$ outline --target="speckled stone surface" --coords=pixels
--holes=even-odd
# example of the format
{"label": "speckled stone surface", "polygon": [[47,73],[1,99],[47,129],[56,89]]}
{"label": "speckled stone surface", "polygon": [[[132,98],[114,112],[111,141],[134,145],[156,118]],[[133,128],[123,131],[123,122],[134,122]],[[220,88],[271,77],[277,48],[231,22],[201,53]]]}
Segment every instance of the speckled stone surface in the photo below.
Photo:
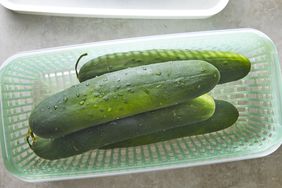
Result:
{"label": "speckled stone surface", "polygon": [[[282,52],[282,0],[230,0],[229,5],[222,12],[215,16],[208,19],[200,20],[146,20],[75,18],[36,16],[17,14],[7,10],[0,6],[0,64],[8,57],[18,52],[43,48],[97,41],[130,37],[183,32],[247,27],[259,29],[268,35],[275,43],[279,52]],[[235,188],[239,187],[246,188],[278,188],[282,187],[282,147],[274,153],[264,158],[242,161],[188,168],[136,174],[78,180],[73,180],[33,184],[20,181],[9,174],[4,167],[2,159],[0,159],[0,188],[13,188],[17,187],[24,188],[49,188],[77,187],[84,188],[88,187],[111,188],[137,187],[170,188],[196,187],[197,188],[224,188],[228,187]]]}

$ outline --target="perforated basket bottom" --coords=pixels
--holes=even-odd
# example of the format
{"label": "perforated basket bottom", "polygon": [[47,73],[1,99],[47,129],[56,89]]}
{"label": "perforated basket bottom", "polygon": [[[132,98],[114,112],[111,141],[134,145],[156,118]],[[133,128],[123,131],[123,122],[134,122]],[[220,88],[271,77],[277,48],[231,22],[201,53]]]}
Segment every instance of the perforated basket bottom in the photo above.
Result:
{"label": "perforated basket bottom", "polygon": [[[139,170],[166,168],[173,166],[200,164],[202,161],[223,160],[236,157],[246,158],[253,153],[263,152],[279,142],[281,135],[279,97],[276,90],[277,84],[280,78],[276,70],[277,66],[275,50],[268,39],[252,30],[215,32],[194,35],[186,34],[144,38],[125,41],[117,41],[106,43],[101,43],[51,50],[19,55],[9,61],[8,65],[3,70],[1,76],[1,88],[3,124],[3,138],[2,147],[4,160],[7,167],[12,173],[26,180],[34,181],[71,178],[111,173],[129,172]],[[221,50],[241,53],[249,57],[252,63],[252,69],[249,75],[242,80],[217,86],[211,93],[216,99],[227,100],[236,106],[240,114],[238,121],[231,127],[225,130],[214,133],[197,136],[182,138],[154,144],[128,148],[104,150],[93,150],[80,155],[60,160],[50,161],[39,158],[32,151],[24,139],[28,126],[28,119],[31,111],[35,105],[48,96],[72,85],[78,83],[73,68],[77,57],[83,52],[87,52],[91,58],[110,52],[147,49],[155,48],[175,48]]]}

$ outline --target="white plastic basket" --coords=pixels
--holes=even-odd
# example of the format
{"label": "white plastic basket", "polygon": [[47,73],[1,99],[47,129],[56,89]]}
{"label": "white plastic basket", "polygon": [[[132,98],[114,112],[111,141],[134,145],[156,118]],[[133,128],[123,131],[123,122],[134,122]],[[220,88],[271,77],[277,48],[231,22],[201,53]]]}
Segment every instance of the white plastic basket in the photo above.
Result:
{"label": "white plastic basket", "polygon": [[[0,138],[3,158],[6,168],[14,175],[23,180],[31,182],[81,178],[139,172],[191,166],[254,158],[265,156],[276,150],[282,142],[282,108],[281,98],[282,84],[280,66],[276,49],[271,40],[265,35],[257,30],[247,29],[189,33],[136,38],[110,41],[61,47],[21,53],[10,57],[3,65],[0,70],[0,81],[1,85],[0,92],[1,100],[0,113],[1,117],[0,128]],[[25,141],[25,137],[28,127],[28,119],[31,111],[38,102],[51,95],[78,82],[74,70],[74,65],[79,55],[86,52],[90,54],[85,59],[99,56],[108,53],[135,50],[155,49],[154,48],[170,49],[175,48],[179,49],[218,50],[231,51],[243,54],[251,59],[252,69],[248,76],[241,80],[216,86],[211,94],[217,99],[222,99],[230,102],[236,106],[240,113],[238,121],[228,129],[214,133],[171,140],[154,144],[120,149],[94,150],[69,158],[52,161],[45,160],[36,156]]]}

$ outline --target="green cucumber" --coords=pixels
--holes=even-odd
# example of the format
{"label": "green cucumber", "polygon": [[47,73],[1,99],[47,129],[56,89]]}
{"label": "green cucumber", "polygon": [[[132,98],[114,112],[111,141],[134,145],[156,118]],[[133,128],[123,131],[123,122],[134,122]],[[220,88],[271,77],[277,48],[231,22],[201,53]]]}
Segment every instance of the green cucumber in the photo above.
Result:
{"label": "green cucumber", "polygon": [[181,61],[168,62],[148,65],[125,69],[102,75],[79,84],[53,95],[44,100],[37,105],[31,113],[29,120],[29,124],[32,132],[38,136],[44,138],[54,138],[63,136],[79,130],[94,126],[114,120],[130,116],[144,112],[174,105],[192,99],[210,91],[218,83],[220,75],[217,69],[212,65],[204,61],[194,60],[184,63]]}
{"label": "green cucumber", "polygon": [[33,137],[33,141],[30,145],[31,149],[40,157],[51,160],[77,155],[92,149],[96,149],[106,145],[111,144],[137,136],[149,134],[163,130],[198,122],[203,121],[211,117],[215,110],[215,104],[213,98],[208,95],[204,95],[190,101],[176,105],[152,111],[121,119],[86,129],[55,139],[45,139],[37,137]]}
{"label": "green cucumber", "polygon": [[116,144],[111,144],[102,148],[103,149],[107,149],[125,147],[132,147],[142,145],[150,144],[163,141],[184,137],[209,133],[225,129],[231,126],[237,121],[239,114],[238,110],[232,104],[225,101],[219,100],[215,100],[216,108],[215,112],[212,117],[205,121],[200,122],[192,124],[188,124],[184,126],[165,130],[146,135],[133,138],[133,137],[127,140],[115,143]]}
{"label": "green cucumber", "polygon": [[135,51],[123,52],[119,53],[107,54],[93,59],[85,63],[81,68],[77,76],[80,82],[84,81],[103,74],[127,68],[156,63],[168,61],[183,60],[203,60],[208,62],[215,66],[219,70],[221,77],[219,83],[224,83],[233,81],[238,80],[244,77],[249,73],[251,66],[249,59],[243,55],[231,52],[215,51],[186,50],[180,49],[152,49],[154,50]]}

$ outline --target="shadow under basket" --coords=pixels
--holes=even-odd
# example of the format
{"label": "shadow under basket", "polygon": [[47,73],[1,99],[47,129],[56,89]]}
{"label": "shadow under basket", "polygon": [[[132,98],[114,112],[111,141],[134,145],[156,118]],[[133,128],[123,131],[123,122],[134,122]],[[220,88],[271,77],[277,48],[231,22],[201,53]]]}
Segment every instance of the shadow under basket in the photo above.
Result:
{"label": "shadow under basket", "polygon": [[[280,146],[282,139],[281,114],[281,75],[277,52],[275,46],[267,36],[257,30],[249,29],[239,29],[235,30],[227,30],[154,36],[101,42],[70,46],[20,53],[9,58],[3,65],[0,71],[1,95],[1,115],[0,134],[2,153],[4,163],[9,172],[22,180],[32,182],[71,179],[129,173],[192,166],[253,158],[267,155],[274,151]],[[25,141],[25,137],[28,129],[28,121],[31,111],[41,100],[74,84],[78,83],[74,69],[77,58],[83,53],[87,52],[84,62],[88,59],[109,53],[135,50],[156,49],[172,49],[170,48],[185,49],[210,50],[219,50],[236,52],[245,55],[251,60],[252,68],[248,76],[241,80],[216,86],[211,93],[215,99],[227,100],[237,107],[239,111],[239,118],[235,124],[229,128],[215,133],[176,139],[149,145],[119,149],[99,150],[94,150],[69,158],[51,161],[45,160],[36,156]]]}

